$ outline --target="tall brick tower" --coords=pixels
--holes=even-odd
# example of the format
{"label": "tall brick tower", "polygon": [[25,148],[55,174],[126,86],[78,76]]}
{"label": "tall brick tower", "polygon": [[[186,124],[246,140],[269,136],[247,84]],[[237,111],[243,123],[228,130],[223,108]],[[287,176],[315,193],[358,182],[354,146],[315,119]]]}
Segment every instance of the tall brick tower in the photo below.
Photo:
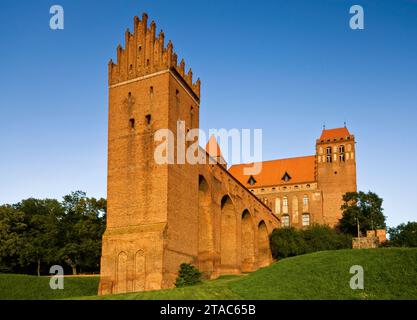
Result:
{"label": "tall brick tower", "polygon": [[156,26],[153,21],[147,26],[147,15],[143,13],[142,20],[135,16],[133,34],[127,30],[125,34],[125,48],[119,45],[117,49],[117,65],[110,61],[108,66],[109,74],[108,183],[107,190],[108,204],[107,225],[103,240],[99,294],[104,294],[159,289],[173,286],[180,262],[195,262],[198,252],[198,230],[188,227],[192,225],[198,225],[198,198],[198,191],[197,166],[185,164],[159,164],[155,162],[154,155],[155,148],[162,143],[155,140],[155,132],[160,129],[168,129],[174,133],[176,151],[177,139],[177,119],[185,122],[185,130],[199,127],[200,80],[193,82],[191,68],[186,74],[184,60],[178,65],[171,41],[164,45],[164,35],[162,31],[156,36]]}
{"label": "tall brick tower", "polygon": [[327,130],[323,130],[321,136],[316,142],[317,179],[318,183],[318,187],[321,191],[323,199],[322,219],[321,223],[325,223],[335,227],[341,217],[342,196],[347,192],[353,192],[357,190],[356,179],[356,164],[355,141],[354,135],[351,135],[346,127]]}

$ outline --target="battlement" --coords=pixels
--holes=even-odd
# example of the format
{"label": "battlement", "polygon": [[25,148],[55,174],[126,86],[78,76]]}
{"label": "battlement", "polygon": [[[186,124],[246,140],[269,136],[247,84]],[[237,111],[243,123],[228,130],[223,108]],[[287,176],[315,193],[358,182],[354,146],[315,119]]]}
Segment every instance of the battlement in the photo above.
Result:
{"label": "battlement", "polygon": [[109,86],[140,77],[166,70],[172,70],[181,76],[184,81],[190,88],[199,99],[200,97],[200,80],[193,82],[193,74],[191,68],[185,73],[185,63],[183,59],[178,65],[178,55],[174,52],[172,42],[168,41],[168,45],[164,45],[165,37],[162,29],[156,37],[156,25],[153,20],[148,28],[148,15],[144,13],[141,21],[136,15],[134,18],[134,30],[133,34],[127,29],[125,33],[125,45],[124,49],[120,44],[117,48],[117,64],[110,60],[108,66],[108,72]]}

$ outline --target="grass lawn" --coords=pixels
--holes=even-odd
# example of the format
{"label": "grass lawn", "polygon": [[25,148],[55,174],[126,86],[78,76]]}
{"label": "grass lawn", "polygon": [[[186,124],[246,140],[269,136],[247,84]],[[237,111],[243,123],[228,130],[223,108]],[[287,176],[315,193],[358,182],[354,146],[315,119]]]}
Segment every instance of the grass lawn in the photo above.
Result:
{"label": "grass lawn", "polygon": [[[216,280],[206,281],[201,284],[190,287],[144,292],[96,297],[98,278],[65,278],[65,290],[49,290],[49,278],[13,275],[0,275],[0,299],[58,299],[62,298],[83,299],[151,299],[155,300],[184,299],[205,299],[209,300],[222,299],[417,299],[417,249],[383,248],[375,249],[325,251],[284,259],[267,267],[250,274],[238,276],[224,276]],[[352,265],[361,265],[364,270],[364,290],[352,290],[349,285],[349,280],[353,275],[349,271]]]}
{"label": "grass lawn", "polygon": [[0,274],[0,300],[30,300],[63,299],[76,296],[96,295],[99,281],[99,276],[85,277],[69,277],[64,279],[64,290],[52,290],[49,285],[50,277],[43,276],[41,277],[27,275],[5,274]]}

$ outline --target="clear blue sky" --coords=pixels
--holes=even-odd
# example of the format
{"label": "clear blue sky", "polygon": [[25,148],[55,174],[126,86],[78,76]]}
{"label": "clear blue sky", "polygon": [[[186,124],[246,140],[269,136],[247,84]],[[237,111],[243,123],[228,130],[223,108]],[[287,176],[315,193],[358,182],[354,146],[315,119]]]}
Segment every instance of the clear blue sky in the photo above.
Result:
{"label": "clear blue sky", "polygon": [[[202,82],[201,127],[206,130],[210,128],[263,128],[263,159],[270,159],[315,154],[315,140],[320,134],[324,122],[328,128],[342,126],[345,120],[357,140],[358,189],[366,191],[371,190],[382,196],[389,226],[417,218],[417,147],[417,0],[369,1],[337,1],[142,1],[127,0],[111,1],[22,1],[2,0],[0,6],[1,47],[0,52],[0,203],[13,203],[30,196],[60,198],[73,190],[84,190],[91,196],[106,196],[107,82],[107,63],[115,54],[117,45],[124,42],[124,31],[128,27],[132,30],[133,17],[145,11],[165,33],[166,39],[172,39],[175,49]],[[63,5],[65,12],[65,28],[62,32],[49,30],[49,7],[54,4]],[[365,11],[365,31],[354,31],[349,28],[349,7],[354,4],[361,4]]]}

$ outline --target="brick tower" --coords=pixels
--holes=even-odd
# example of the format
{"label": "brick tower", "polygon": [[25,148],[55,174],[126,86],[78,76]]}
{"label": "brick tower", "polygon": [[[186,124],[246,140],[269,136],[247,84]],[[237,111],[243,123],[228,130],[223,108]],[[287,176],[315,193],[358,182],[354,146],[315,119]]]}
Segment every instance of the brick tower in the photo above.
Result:
{"label": "brick tower", "polygon": [[321,136],[316,142],[317,179],[318,183],[318,187],[321,191],[323,199],[322,218],[320,222],[334,226],[336,225],[341,217],[341,205],[343,204],[342,197],[347,192],[353,192],[357,191],[356,178],[356,164],[355,141],[354,135],[351,135],[347,127],[325,130],[323,130]]}
{"label": "brick tower", "polygon": [[135,16],[133,34],[127,30],[125,34],[125,47],[117,46],[117,63],[109,62],[109,74],[108,182],[107,191],[108,203],[107,226],[103,238],[103,245],[99,294],[104,294],[159,289],[173,286],[180,262],[195,262],[198,252],[198,230],[188,227],[198,224],[196,212],[198,211],[198,191],[197,166],[185,164],[157,164],[154,158],[154,150],[160,143],[154,134],[160,129],[168,129],[174,134],[176,147],[177,143],[177,120],[185,121],[184,129],[199,128],[200,81],[193,82],[191,68],[186,74],[184,60],[178,65],[171,41],[164,45],[164,35],[162,31],[156,36],[156,26],[153,21],[147,26],[147,15],[143,13],[142,20]]}

